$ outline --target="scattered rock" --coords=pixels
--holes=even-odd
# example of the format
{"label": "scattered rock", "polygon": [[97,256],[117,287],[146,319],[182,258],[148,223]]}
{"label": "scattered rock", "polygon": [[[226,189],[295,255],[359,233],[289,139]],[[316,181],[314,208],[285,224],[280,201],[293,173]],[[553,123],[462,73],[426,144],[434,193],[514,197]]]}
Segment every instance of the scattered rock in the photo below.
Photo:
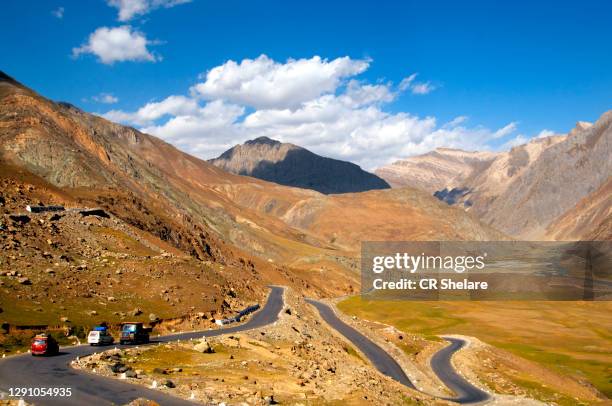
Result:
{"label": "scattered rock", "polygon": [[151,322],[155,322],[159,321],[158,315],[157,317],[154,313],[150,313],[152,314],[149,314],[149,319]]}
{"label": "scattered rock", "polygon": [[264,402],[268,405],[274,405],[278,404],[278,402],[274,400],[274,399],[273,395],[269,395],[264,398]]}
{"label": "scattered rock", "polygon": [[30,285],[32,284],[31,280],[27,277],[21,277],[19,278],[18,279],[18,283],[22,284],[23,285]]}
{"label": "scattered rock", "polygon": [[138,376],[137,372],[131,369],[130,369],[125,372],[125,376],[128,378],[137,378]]}
{"label": "scattered rock", "polygon": [[162,386],[164,386],[170,388],[175,388],[175,384],[170,380],[165,380],[162,382]]}
{"label": "scattered rock", "polygon": [[194,346],[194,350],[204,353],[214,353],[214,349],[212,347],[208,342],[204,336],[199,342],[199,343]]}
{"label": "scattered rock", "polygon": [[131,317],[132,316],[137,316],[142,314],[143,313],[141,309],[140,308],[136,308],[134,309],[130,312]]}
{"label": "scattered rock", "polygon": [[110,368],[113,373],[123,373],[129,371],[127,370],[131,370],[131,367],[127,366],[124,364],[120,362],[116,362],[118,363],[113,364]]}

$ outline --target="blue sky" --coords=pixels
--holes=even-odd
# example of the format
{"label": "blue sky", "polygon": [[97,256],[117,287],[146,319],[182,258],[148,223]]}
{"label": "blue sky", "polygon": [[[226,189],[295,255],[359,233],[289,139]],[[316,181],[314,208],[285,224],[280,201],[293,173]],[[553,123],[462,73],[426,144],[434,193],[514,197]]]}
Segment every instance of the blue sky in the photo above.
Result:
{"label": "blue sky", "polygon": [[[499,148],[506,143],[536,136],[543,130],[566,132],[579,120],[593,121],[612,106],[612,4],[608,1],[565,2],[561,1],[513,2],[401,2],[395,1],[307,2],[267,1],[263,2],[186,0],[124,0],[122,18],[118,0],[58,1],[28,1],[4,0],[0,17],[1,69],[49,98],[70,102],[99,115],[112,110],[126,114],[110,116],[145,129],[195,154],[208,159],[226,146],[254,135],[270,135],[299,144],[301,139],[316,152],[353,160],[368,168],[440,144],[447,138],[451,146]],[[308,100],[269,105],[227,93],[228,89],[194,95],[193,87],[206,81],[206,72],[229,61],[257,60],[264,53],[278,71],[290,58],[307,61],[318,55],[322,61],[311,68],[323,71],[337,58],[348,57],[354,64],[364,60],[368,67],[337,76],[331,88],[325,84],[315,96],[346,94],[349,80],[364,86],[384,85],[393,96],[383,96],[370,105],[362,104],[337,109],[338,119],[346,119],[346,112],[359,113],[346,126],[326,127],[325,121],[298,122],[290,128],[286,117],[279,121],[280,110],[299,110]],[[87,46],[91,34],[103,27],[110,31],[122,26],[131,35],[146,38],[146,56],[104,63]],[[139,108],[174,95],[194,99],[198,107],[170,110],[146,123],[134,117]],[[196,126],[189,130],[170,131],[163,125],[179,116],[210,120],[215,114],[226,115],[222,129]],[[449,135],[441,128],[458,117],[468,117],[460,125],[464,130]],[[133,2],[145,4],[142,13],[130,16],[127,8]],[[367,108],[377,109],[377,121],[363,122]],[[418,72],[408,90],[399,91],[400,82]],[[306,136],[295,127],[325,133],[325,137]],[[337,101],[319,103],[318,107],[331,110]],[[248,120],[253,126],[238,126],[252,113],[260,113]],[[366,158],[373,148],[379,152],[376,159]],[[417,85],[425,85],[426,92],[413,92]],[[343,127],[353,135],[338,135]],[[474,137],[468,143],[456,137]],[[388,137],[387,141],[373,142],[375,138]],[[435,118],[435,124],[424,122],[428,118]],[[213,140],[212,133],[224,133]],[[412,122],[400,121],[411,116]],[[288,120],[296,123],[297,115]]]}

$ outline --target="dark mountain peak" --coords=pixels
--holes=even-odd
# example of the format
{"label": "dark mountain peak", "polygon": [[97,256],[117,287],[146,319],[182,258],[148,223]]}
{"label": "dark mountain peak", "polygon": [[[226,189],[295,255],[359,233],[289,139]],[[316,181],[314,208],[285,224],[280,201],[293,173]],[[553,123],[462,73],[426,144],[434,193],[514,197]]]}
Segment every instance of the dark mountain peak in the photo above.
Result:
{"label": "dark mountain peak", "polygon": [[209,162],[227,171],[237,174],[250,176],[279,184],[315,190],[327,194],[358,192],[375,189],[385,189],[390,187],[386,182],[377,176],[361,169],[358,165],[348,162],[320,156],[304,148],[287,143],[283,143],[266,137],[259,137],[232,148]]}
{"label": "dark mountain peak", "polygon": [[261,136],[252,140],[248,140],[243,144],[248,145],[264,145],[275,146],[283,144],[279,141],[270,138],[265,136]]}

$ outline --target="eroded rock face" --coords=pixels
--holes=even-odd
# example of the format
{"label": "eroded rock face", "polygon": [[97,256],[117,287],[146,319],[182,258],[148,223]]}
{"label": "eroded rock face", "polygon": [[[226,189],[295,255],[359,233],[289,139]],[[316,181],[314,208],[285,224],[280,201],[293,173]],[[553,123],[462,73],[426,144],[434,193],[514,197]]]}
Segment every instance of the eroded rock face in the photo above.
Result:
{"label": "eroded rock face", "polygon": [[544,238],[568,239],[610,238],[608,221],[609,193],[605,195],[612,171],[612,111],[603,114],[594,124],[580,122],[566,135],[557,135],[541,138],[536,138],[525,144],[514,147],[507,152],[495,153],[471,152],[443,149],[439,149],[430,153],[400,161],[375,171],[395,187],[413,186],[435,194],[443,201],[466,209],[491,226],[514,237],[525,239]]}
{"label": "eroded rock face", "polygon": [[451,189],[461,187],[469,176],[485,167],[495,159],[498,154],[490,152],[466,151],[447,148],[439,148],[428,153],[401,160],[377,169],[375,173],[387,181],[393,188],[412,187],[425,191],[432,194],[437,191],[447,188]]}
{"label": "eroded rock face", "polygon": [[241,145],[237,145],[209,162],[225,170],[236,174],[250,176],[284,185],[315,190],[325,194],[359,192],[376,189],[385,189],[390,187],[387,182],[375,175],[364,171],[356,164],[320,156],[296,145],[281,142],[265,137],[261,137],[256,139],[247,141]]}

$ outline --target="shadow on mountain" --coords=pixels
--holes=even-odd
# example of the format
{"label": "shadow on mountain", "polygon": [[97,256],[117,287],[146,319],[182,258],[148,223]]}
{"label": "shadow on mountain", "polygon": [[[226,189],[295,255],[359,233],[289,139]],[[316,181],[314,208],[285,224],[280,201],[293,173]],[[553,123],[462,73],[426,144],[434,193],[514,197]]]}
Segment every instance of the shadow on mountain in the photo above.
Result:
{"label": "shadow on mountain", "polygon": [[288,186],[310,189],[326,194],[361,192],[376,189],[386,189],[391,188],[387,182],[375,175],[362,170],[358,165],[348,162],[319,156],[305,149],[295,149],[287,152],[286,157],[279,162],[261,161],[249,174],[242,170],[239,174],[246,175]]}
{"label": "shadow on mountain", "polygon": [[[446,188],[445,189],[434,192],[433,196],[446,203],[450,205],[456,204],[458,200],[466,195],[470,192],[469,188],[454,188],[450,189]],[[468,207],[471,206],[471,202],[467,199],[464,203],[464,206]]]}

